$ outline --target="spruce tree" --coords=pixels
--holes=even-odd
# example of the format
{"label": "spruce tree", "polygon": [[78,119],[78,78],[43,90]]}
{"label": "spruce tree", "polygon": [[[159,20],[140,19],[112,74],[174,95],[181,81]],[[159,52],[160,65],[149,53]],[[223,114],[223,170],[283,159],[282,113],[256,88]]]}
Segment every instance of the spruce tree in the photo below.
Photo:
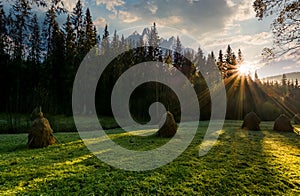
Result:
{"label": "spruce tree", "polygon": [[152,27],[150,31],[149,43],[148,52],[148,58],[149,60],[158,61],[162,61],[162,52],[159,46],[159,38],[156,26],[156,23],[154,22]]}
{"label": "spruce tree", "polygon": [[75,59],[76,67],[78,67],[85,55],[86,50],[85,49],[85,39],[83,11],[83,7],[81,1],[82,0],[78,0],[75,7],[72,12],[71,17],[71,22],[73,30],[73,32],[75,36],[75,43],[74,41],[75,49],[74,48],[75,55]]}
{"label": "spruce tree", "polygon": [[55,7],[53,6],[51,6],[46,13],[46,16],[43,25],[43,30],[42,35],[43,33],[44,48],[45,46],[44,50],[46,53],[46,60],[49,55],[51,50],[52,50],[52,40],[54,31],[54,27],[56,20],[56,16]]}
{"label": "spruce tree", "polygon": [[[74,59],[75,41],[75,35],[72,28],[71,20],[69,14],[67,17],[66,23],[64,24],[65,40],[66,38],[65,43],[66,61],[66,62],[68,66],[73,67],[74,65]],[[74,71],[73,69],[72,71]]]}
{"label": "spruce tree", "polygon": [[206,59],[204,55],[203,51],[199,46],[198,49],[196,57],[196,66],[199,70],[200,67],[205,65]]}
{"label": "spruce tree", "polygon": [[179,68],[180,67],[182,67],[183,63],[182,49],[182,45],[180,40],[179,37],[180,36],[177,36],[175,49],[174,52],[174,62],[175,66]]}
{"label": "spruce tree", "polygon": [[31,41],[29,42],[30,48],[30,52],[29,57],[28,57],[30,61],[31,61],[35,64],[39,64],[41,60],[41,44],[40,33],[40,29],[36,13],[32,19],[31,24],[31,36],[29,40]]}
{"label": "spruce tree", "polygon": [[31,7],[28,1],[26,0],[16,0],[14,5],[12,6],[11,13],[11,17],[12,15],[11,21],[10,34],[13,39],[14,43],[14,59],[18,61],[22,60],[24,58],[25,50],[24,52],[24,47],[28,42],[28,31]]}
{"label": "spruce tree", "polygon": [[227,77],[226,72],[227,69],[226,64],[224,61],[224,56],[222,50],[220,50],[219,53],[217,64],[219,70],[223,79]]}
{"label": "spruce tree", "polygon": [[3,6],[0,1],[0,55],[3,55],[5,51],[5,44],[6,40],[5,40],[7,35],[6,22],[6,18],[5,13],[3,7]]}
{"label": "spruce tree", "polygon": [[282,85],[285,86],[287,85],[287,78],[286,74],[283,74],[282,79]]}
{"label": "spruce tree", "polygon": [[108,26],[106,23],[104,30],[103,37],[102,35],[101,50],[103,55],[107,54],[109,51],[109,35]]}
{"label": "spruce tree", "polygon": [[238,51],[238,61],[237,59],[238,63],[238,64],[242,64],[244,61],[243,56],[240,48]]}
{"label": "spruce tree", "polygon": [[226,77],[231,77],[233,75],[237,68],[236,67],[237,63],[237,59],[233,51],[232,50],[230,45],[228,45],[226,52],[225,59],[226,75],[225,73]]}
{"label": "spruce tree", "polygon": [[96,44],[97,42],[96,39],[96,33],[94,27],[93,21],[90,12],[89,8],[87,8],[85,17],[84,21],[85,33],[85,53],[88,53],[92,47],[93,48]]}

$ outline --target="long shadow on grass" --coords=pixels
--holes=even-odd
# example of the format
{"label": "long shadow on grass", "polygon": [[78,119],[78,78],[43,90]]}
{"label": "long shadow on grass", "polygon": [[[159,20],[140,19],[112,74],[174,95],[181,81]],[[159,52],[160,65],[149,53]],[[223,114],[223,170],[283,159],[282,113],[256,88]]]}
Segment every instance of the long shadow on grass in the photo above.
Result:
{"label": "long shadow on grass", "polygon": [[[270,155],[265,152],[264,141],[266,137],[270,137],[270,132],[249,131],[241,130],[236,123],[231,123],[230,126],[225,126],[223,134],[219,138],[217,145],[212,148],[206,156],[198,157],[199,144],[201,143],[206,127],[200,127],[196,136],[192,143],[186,151],[174,161],[160,168],[151,171],[139,172],[130,172],[114,168],[102,162],[93,156],[86,156],[90,153],[87,150],[76,152],[76,145],[69,147],[77,153],[62,159],[67,161],[55,161],[56,164],[40,168],[51,170],[47,174],[43,173],[37,175],[26,184],[26,178],[17,181],[18,186],[14,189],[23,194],[52,194],[107,195],[138,194],[143,195],[194,195],[198,194],[203,195],[240,195],[244,194],[273,195],[281,195],[285,193],[290,189],[289,184],[285,183],[281,173],[273,167],[270,162]],[[141,147],[144,141],[127,135],[123,135],[123,141],[121,136],[115,138],[128,147],[131,145]],[[151,138],[145,141],[152,145],[151,140],[160,144],[164,141],[159,138]],[[66,149],[66,153],[62,152],[57,152],[57,156],[63,156],[67,153]],[[75,160],[68,163],[67,160]],[[25,189],[17,189],[23,187]]]}
{"label": "long shadow on grass", "polygon": [[277,140],[282,143],[287,145],[294,146],[300,149],[300,135],[299,135],[294,132],[290,132],[276,131],[270,131],[274,137],[276,137]]}
{"label": "long shadow on grass", "polygon": [[[0,170],[1,174],[0,181],[0,194],[10,194],[23,193],[27,190],[36,190],[43,182],[55,178],[59,179],[62,176],[66,176],[70,173],[74,172],[78,172],[71,169],[66,169],[66,165],[72,166],[78,162],[90,157],[90,153],[83,144],[83,142],[76,137],[73,137],[74,141],[70,141],[70,138],[60,138],[63,143],[39,149],[27,149],[23,143],[22,148],[18,148],[11,152],[1,151],[0,158]],[[22,138],[19,135],[15,138]],[[67,137],[71,136],[69,133]],[[33,193],[29,191],[28,194]]]}
{"label": "long shadow on grass", "polygon": [[[271,154],[266,153],[265,137],[270,136],[270,132],[252,131],[246,131],[238,128],[234,129],[226,128],[224,134],[220,137],[220,142],[227,140],[230,142],[225,142],[221,144],[221,148],[217,148],[214,154],[221,153],[227,153],[227,160],[220,164],[216,164],[212,163],[212,169],[220,168],[220,172],[222,172],[223,177],[216,179],[219,182],[211,182],[214,186],[218,187],[217,193],[224,194],[229,194],[233,195],[242,193],[245,194],[269,194],[276,195],[286,193],[292,188],[294,188],[294,185],[290,184],[289,179],[285,178],[284,174],[275,168],[270,161],[272,160]],[[212,192],[208,193],[212,195]]]}

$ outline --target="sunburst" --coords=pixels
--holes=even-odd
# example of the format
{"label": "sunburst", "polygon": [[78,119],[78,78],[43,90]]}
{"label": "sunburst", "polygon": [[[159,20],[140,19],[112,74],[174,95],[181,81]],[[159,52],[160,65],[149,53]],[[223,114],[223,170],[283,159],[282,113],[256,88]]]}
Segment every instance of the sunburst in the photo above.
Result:
{"label": "sunburst", "polygon": [[253,70],[253,66],[248,63],[244,63],[240,65],[239,64],[238,71],[240,75],[246,75],[250,74]]}

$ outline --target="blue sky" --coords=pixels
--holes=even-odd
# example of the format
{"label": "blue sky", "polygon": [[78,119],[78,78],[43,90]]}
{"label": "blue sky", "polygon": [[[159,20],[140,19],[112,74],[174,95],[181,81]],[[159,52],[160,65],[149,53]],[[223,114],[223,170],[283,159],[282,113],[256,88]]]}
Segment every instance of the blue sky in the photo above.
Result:
{"label": "blue sky", "polygon": [[[213,50],[217,56],[219,49],[225,50],[229,43],[236,53],[239,48],[242,50],[245,60],[253,66],[253,70],[257,69],[260,77],[279,74],[286,72],[300,71],[300,63],[289,56],[283,57],[275,62],[267,64],[262,61],[261,52],[264,47],[271,47],[273,42],[270,25],[273,18],[268,18],[258,22],[252,7],[253,0],[149,0],[82,0],[83,5],[90,8],[94,21],[100,33],[102,33],[104,25],[108,24],[111,34],[115,29],[119,32],[133,33],[135,27],[140,26],[139,31],[142,27],[149,26],[156,22],[160,36],[166,38],[179,35],[184,45],[195,49],[199,46],[207,53]],[[70,11],[75,7],[77,0],[62,0],[66,8]],[[194,38],[192,39],[185,39],[186,35]],[[175,28],[176,31],[170,30]]]}

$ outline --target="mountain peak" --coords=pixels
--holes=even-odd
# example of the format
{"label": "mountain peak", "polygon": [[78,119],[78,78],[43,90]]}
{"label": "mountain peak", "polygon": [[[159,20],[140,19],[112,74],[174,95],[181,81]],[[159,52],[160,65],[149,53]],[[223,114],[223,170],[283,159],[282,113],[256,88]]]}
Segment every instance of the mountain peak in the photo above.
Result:
{"label": "mountain peak", "polygon": [[145,28],[142,33],[142,36],[149,35],[150,35],[150,29],[149,28]]}
{"label": "mountain peak", "polygon": [[136,31],[135,31],[131,34],[134,35],[138,35],[140,34]]}

